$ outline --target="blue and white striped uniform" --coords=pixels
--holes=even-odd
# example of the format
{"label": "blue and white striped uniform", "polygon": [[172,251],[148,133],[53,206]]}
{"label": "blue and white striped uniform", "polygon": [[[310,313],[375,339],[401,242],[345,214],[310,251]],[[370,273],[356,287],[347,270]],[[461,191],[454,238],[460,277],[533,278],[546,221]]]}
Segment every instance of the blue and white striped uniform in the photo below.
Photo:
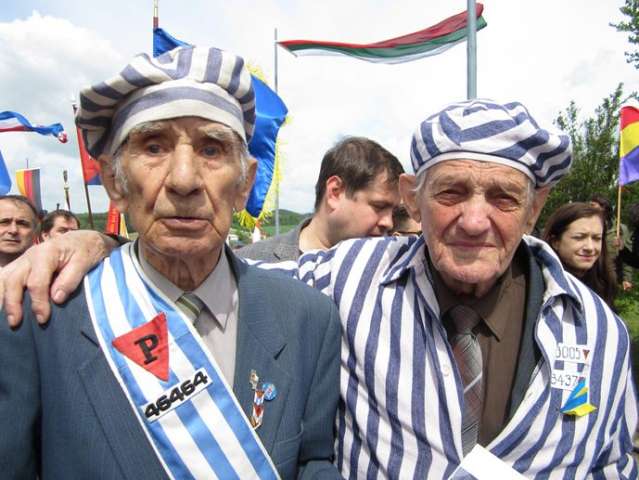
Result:
{"label": "blue and white striped uniform", "polygon": [[[328,251],[307,254],[301,257],[298,274],[302,280],[332,297],[339,307],[343,329],[341,352],[341,406],[338,415],[338,465],[345,478],[446,479],[453,471],[461,459],[462,385],[443,326],[424,252],[424,239],[420,238],[351,239]],[[629,336],[623,323],[600,298],[564,270],[548,245],[527,236],[526,241],[541,268],[545,285],[542,308],[535,329],[535,340],[542,353],[542,359],[536,367],[521,405],[501,433],[486,448],[527,477],[556,479],[607,478],[637,479],[637,466],[632,457],[632,438],[637,421],[636,395],[630,373]],[[586,345],[590,348],[589,402],[598,408],[588,416],[576,417],[561,414],[560,409],[571,392],[550,387],[551,368],[564,368],[555,360],[554,353],[558,343]]]}

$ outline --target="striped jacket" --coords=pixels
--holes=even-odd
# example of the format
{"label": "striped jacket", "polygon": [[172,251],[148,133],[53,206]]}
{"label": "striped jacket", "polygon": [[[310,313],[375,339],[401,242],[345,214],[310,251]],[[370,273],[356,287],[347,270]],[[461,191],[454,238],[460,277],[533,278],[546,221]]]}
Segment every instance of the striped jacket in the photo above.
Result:
{"label": "striped jacket", "polygon": [[[343,331],[341,350],[341,405],[337,420],[338,436],[338,465],[345,478],[446,479],[461,461],[462,386],[442,323],[424,252],[424,239],[420,238],[351,239],[328,251],[307,254],[301,257],[298,274],[302,280],[332,297],[340,309]],[[541,268],[545,289],[541,311],[535,327],[535,340],[542,353],[522,402],[502,432],[486,448],[527,477],[572,479],[593,478],[637,478],[637,467],[632,455],[632,438],[637,421],[637,402],[630,371],[629,336],[623,323],[601,299],[563,269],[557,257],[547,245],[531,237],[524,239]],[[554,357],[558,343],[587,346],[590,351],[589,402],[598,408],[584,417],[570,416],[559,412],[571,391],[551,387],[551,376],[566,366]]]}

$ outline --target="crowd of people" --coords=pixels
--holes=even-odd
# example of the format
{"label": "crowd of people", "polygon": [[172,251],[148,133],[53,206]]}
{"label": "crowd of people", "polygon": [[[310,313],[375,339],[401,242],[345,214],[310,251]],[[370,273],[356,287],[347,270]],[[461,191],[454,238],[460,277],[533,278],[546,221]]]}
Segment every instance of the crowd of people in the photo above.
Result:
{"label": "crowd of people", "polygon": [[65,214],[47,222],[46,241],[31,248],[38,214],[23,198],[0,198],[0,231],[2,249],[0,341],[0,470],[5,478],[314,478],[429,478],[475,478],[477,465],[498,478],[638,478],[632,440],[637,426],[637,395],[632,379],[629,334],[613,307],[616,288],[632,288],[632,279],[615,274],[615,261],[639,266],[639,223],[631,219],[634,233],[611,238],[610,212],[596,200],[563,205],[547,218],[541,240],[531,235],[552,188],[569,172],[572,160],[569,136],[541,126],[524,105],[481,99],[456,102],[423,116],[410,145],[412,173],[405,173],[397,157],[369,138],[347,137],[325,153],[320,167],[313,214],[290,232],[232,251],[226,244],[234,212],[244,208],[257,165],[246,150],[256,122],[251,76],[241,57],[214,48],[180,47],[155,59],[140,54],[118,74],[81,91],[76,121],[89,151],[100,162],[102,181],[111,199],[140,235],[134,243],[83,230],[54,236],[55,225],[72,231],[78,222]]}

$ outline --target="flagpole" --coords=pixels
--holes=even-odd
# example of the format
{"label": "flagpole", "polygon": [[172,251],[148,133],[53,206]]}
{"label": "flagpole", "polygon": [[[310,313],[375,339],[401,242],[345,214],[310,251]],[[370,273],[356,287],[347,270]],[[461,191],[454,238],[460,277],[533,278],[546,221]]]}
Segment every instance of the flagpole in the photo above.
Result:
{"label": "flagpole", "polygon": [[67,210],[71,211],[70,198],[68,180],[68,173],[66,169],[63,170],[64,191]]}
{"label": "flagpole", "polygon": [[476,60],[476,4],[475,0],[467,0],[467,99],[473,99],[477,97]]}
{"label": "flagpole", "polygon": [[[616,239],[618,240],[620,237],[621,212],[621,199],[622,187],[620,184],[618,188],[617,209],[616,230]],[[621,246],[618,246],[619,249],[621,249]]]}
{"label": "flagpole", "polygon": [[154,0],[153,19],[153,29],[157,29],[159,26],[159,14],[158,16],[159,10],[159,5],[158,7],[159,0]]}
{"label": "flagpole", "polygon": [[[278,94],[278,60],[277,43],[278,39],[277,28],[275,28],[274,31],[274,89],[276,94]],[[280,231],[279,203],[279,179],[275,176],[276,185],[275,186],[275,235],[279,235]]]}

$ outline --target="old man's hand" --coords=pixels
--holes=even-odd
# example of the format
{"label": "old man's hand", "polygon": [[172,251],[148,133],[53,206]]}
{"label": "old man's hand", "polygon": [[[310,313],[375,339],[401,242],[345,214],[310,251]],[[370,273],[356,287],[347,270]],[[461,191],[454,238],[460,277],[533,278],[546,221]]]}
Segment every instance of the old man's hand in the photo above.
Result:
{"label": "old man's hand", "polygon": [[4,267],[0,272],[0,303],[5,312],[9,326],[14,327],[19,325],[23,317],[22,305],[24,289],[28,290],[32,299],[32,311],[40,324],[47,323],[51,311],[49,298],[58,303],[64,302],[77,287],[87,271],[118,246],[118,241],[97,232],[88,230],[79,230],[66,233],[56,238],[32,247],[17,259]]}

